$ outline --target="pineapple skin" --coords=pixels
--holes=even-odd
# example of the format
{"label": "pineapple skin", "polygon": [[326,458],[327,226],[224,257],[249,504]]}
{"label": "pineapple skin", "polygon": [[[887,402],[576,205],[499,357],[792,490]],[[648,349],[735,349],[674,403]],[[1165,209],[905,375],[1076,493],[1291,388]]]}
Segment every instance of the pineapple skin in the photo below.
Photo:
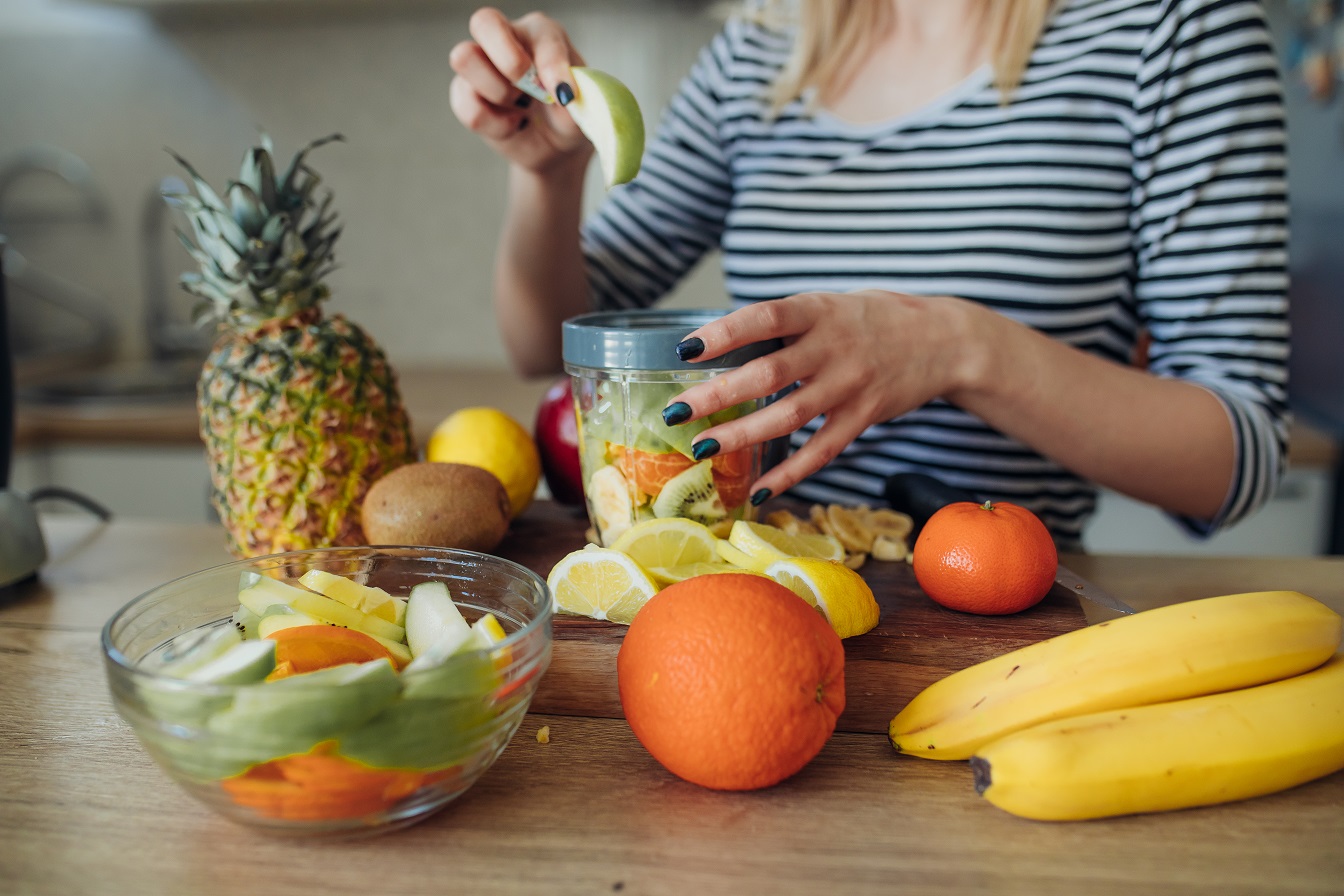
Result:
{"label": "pineapple skin", "polygon": [[393,369],[382,350],[362,328],[340,315],[323,316],[315,306],[288,317],[269,320],[252,329],[224,330],[215,341],[198,382],[197,409],[211,474],[211,502],[226,530],[230,552],[241,558],[312,548],[365,544],[359,513],[368,488],[380,477],[415,458],[415,446]]}

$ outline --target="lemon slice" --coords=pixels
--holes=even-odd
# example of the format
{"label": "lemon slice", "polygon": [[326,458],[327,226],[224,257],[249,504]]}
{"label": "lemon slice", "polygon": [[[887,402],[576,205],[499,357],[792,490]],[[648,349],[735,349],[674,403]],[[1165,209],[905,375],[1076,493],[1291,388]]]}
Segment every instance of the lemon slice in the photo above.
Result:
{"label": "lemon slice", "polygon": [[772,563],[765,571],[768,576],[793,591],[810,604],[818,608],[839,636],[845,638],[863,634],[873,629],[879,621],[880,609],[868,584],[857,572],[834,560],[815,558],[793,558]]}
{"label": "lemon slice", "polygon": [[716,545],[716,550],[720,559],[734,567],[744,570],[763,574],[766,567],[776,560],[771,558],[759,560],[747,554],[725,539],[720,539]]}
{"label": "lemon slice", "polygon": [[728,538],[729,544],[753,560],[753,567],[762,571],[771,563],[781,560],[799,557],[812,557],[840,561],[845,557],[845,547],[834,535],[803,533],[791,535],[778,528],[763,523],[746,520],[739,520],[734,523]]}
{"label": "lemon slice", "polygon": [[725,562],[696,562],[688,564],[670,567],[651,567],[647,570],[652,578],[661,586],[671,584],[702,575],[708,575],[728,572],[741,573],[749,571]]}
{"label": "lemon slice", "polygon": [[622,551],[630,556],[644,569],[679,567],[697,563],[720,562],[715,547],[718,540],[707,526],[688,519],[676,517],[645,520],[635,524],[620,535],[611,546],[615,550]]}
{"label": "lemon slice", "polygon": [[547,580],[556,608],[563,612],[629,625],[638,611],[658,590],[658,586],[644,569],[624,552],[590,545],[563,558],[553,567]]}
{"label": "lemon slice", "polygon": [[596,150],[608,188],[632,180],[639,170],[644,150],[645,132],[642,114],[634,96],[624,84],[610,74],[588,67],[575,67],[571,69],[576,95],[565,107]]}

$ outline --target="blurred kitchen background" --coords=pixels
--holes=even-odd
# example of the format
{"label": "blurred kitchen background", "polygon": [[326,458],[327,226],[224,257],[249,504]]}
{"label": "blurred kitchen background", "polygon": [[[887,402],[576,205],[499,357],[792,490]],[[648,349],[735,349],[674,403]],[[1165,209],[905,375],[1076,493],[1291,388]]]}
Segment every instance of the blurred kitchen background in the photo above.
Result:
{"label": "blurred kitchen background", "polygon": [[[454,119],[447,105],[448,51],[467,34],[470,0],[0,0],[0,234],[7,236],[10,320],[20,400],[12,486],[22,492],[53,485],[84,493],[120,515],[186,520],[207,519],[205,459],[195,438],[191,391],[206,345],[188,319],[193,300],[176,286],[179,273],[194,266],[173,235],[176,222],[158,196],[165,179],[184,176],[165,149],[179,152],[217,185],[232,176],[260,129],[270,133],[283,160],[312,138],[341,131],[348,142],[320,148],[312,157],[344,221],[330,307],[362,323],[382,345],[401,374],[417,433],[422,436],[452,409],[481,403],[502,407],[528,425],[547,382],[525,382],[509,372],[489,301],[491,265],[504,185],[504,165]],[[1188,540],[1154,512],[1108,493],[1087,540],[1092,551],[1239,554],[1340,552],[1338,446],[1344,431],[1344,206],[1344,107],[1338,73],[1344,50],[1336,1],[1272,0],[1269,4],[1283,52],[1290,112],[1295,330],[1293,400],[1299,414],[1291,470],[1280,495],[1259,516],[1204,544]],[[651,123],[706,39],[717,29],[724,6],[705,0],[555,0],[541,6],[564,22],[589,63],[614,73],[631,86]],[[678,290],[670,304],[683,307],[724,307],[717,260],[710,258]],[[540,4],[496,3],[514,16]],[[601,199],[600,183],[590,177],[590,204]]]}

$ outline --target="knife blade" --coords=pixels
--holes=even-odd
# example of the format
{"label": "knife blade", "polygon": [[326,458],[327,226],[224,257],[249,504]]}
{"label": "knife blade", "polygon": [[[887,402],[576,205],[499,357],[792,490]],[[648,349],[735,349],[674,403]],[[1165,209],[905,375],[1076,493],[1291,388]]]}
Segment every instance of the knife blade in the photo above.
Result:
{"label": "knife blade", "polygon": [[[912,543],[933,513],[947,504],[965,501],[982,504],[982,499],[967,490],[949,484],[927,474],[915,473],[900,473],[889,477],[885,483],[885,497],[892,508],[910,516],[915,524],[910,536]],[[1056,583],[1076,596],[1118,613],[1128,615],[1136,613],[1135,609],[1062,565],[1057,565]]]}
{"label": "knife blade", "polygon": [[1079,576],[1071,570],[1061,564],[1057,566],[1055,582],[1077,596],[1120,614],[1131,615],[1137,612],[1134,608],[1092,583]]}

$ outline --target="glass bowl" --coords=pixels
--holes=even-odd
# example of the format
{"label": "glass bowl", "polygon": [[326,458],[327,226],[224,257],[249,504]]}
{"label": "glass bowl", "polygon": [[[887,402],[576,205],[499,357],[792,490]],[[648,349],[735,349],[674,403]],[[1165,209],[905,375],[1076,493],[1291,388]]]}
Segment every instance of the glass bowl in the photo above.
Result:
{"label": "glass bowl", "polygon": [[[305,550],[228,563],[162,584],[125,605],[103,627],[101,642],[113,704],[154,759],[188,792],[232,820],[284,834],[346,836],[397,829],[421,820],[461,795],[494,763],[519,726],[551,657],[552,600],[544,580],[528,568],[497,557],[468,551],[422,547],[375,546]],[[291,583],[314,568],[405,598],[419,582],[442,581],[467,623],[493,614],[505,635],[488,646],[469,647],[426,667],[400,670],[386,660],[346,664],[310,674],[238,684],[204,683],[164,673],[165,657],[185,652],[184,643],[213,635],[232,640],[241,583],[255,582],[258,575]]]}

